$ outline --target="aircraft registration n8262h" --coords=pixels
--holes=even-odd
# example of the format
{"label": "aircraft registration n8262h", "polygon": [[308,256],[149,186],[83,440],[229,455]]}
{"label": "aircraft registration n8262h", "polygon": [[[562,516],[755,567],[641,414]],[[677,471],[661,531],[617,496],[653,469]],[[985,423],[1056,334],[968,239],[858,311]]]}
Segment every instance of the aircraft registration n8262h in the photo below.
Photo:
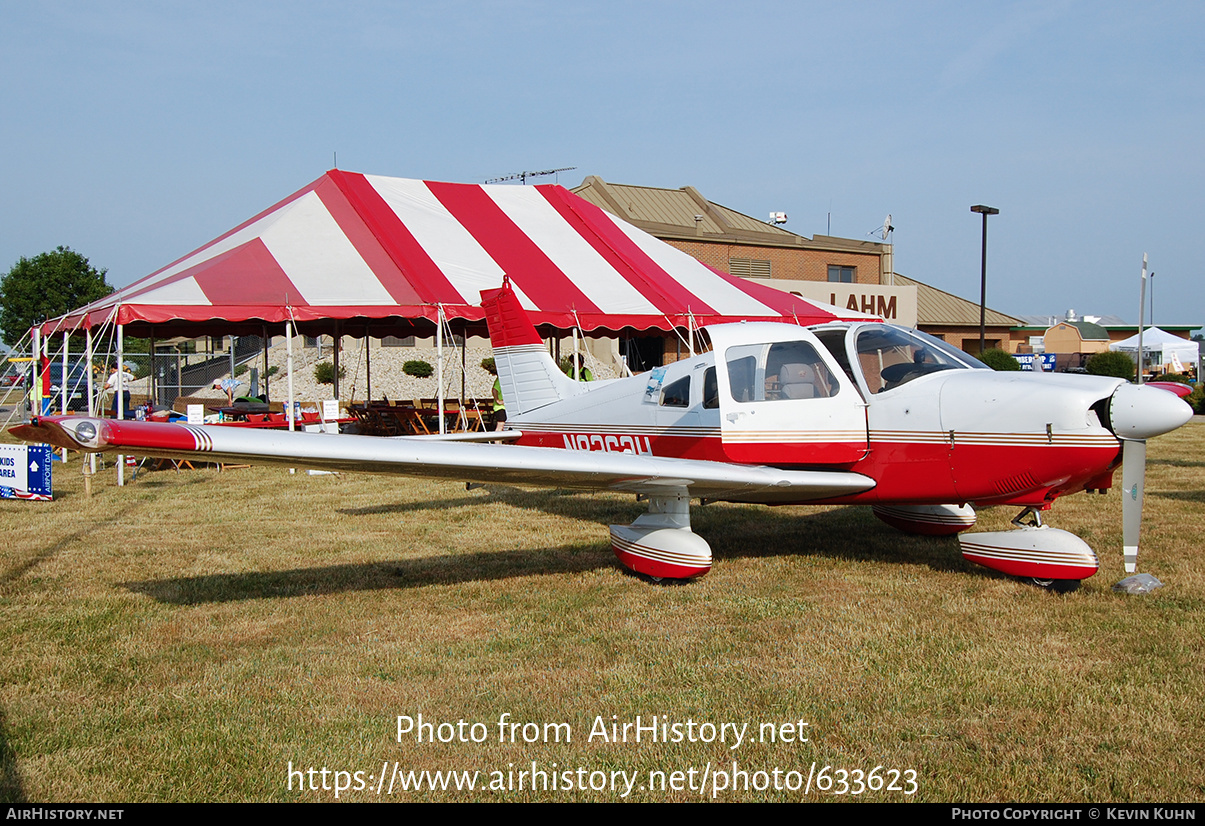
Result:
{"label": "aircraft registration n8262h", "polygon": [[505,432],[441,437],[342,436],[74,417],[44,417],[13,429],[18,437],[77,450],[240,461],[490,482],[632,492],[647,498],[648,510],[629,525],[610,527],[611,544],[622,565],[653,578],[691,578],[708,572],[713,560],[708,542],[690,530],[690,499],[766,504],[869,504],[880,519],[903,531],[934,535],[959,534],[975,525],[974,505],[1020,506],[1014,530],[960,535],[964,557],[1007,574],[1058,587],[1072,586],[1098,570],[1095,552],[1077,536],[1042,524],[1040,513],[1062,494],[1111,488],[1114,469],[1123,463],[1123,529],[1125,570],[1135,570],[1147,439],[1180,427],[1192,414],[1174,388],[1132,385],[1122,380],[1090,376],[993,372],[971,357],[925,334],[876,321],[838,322],[809,327],[785,323],[740,323],[707,327],[713,350],[633,377],[578,383],[560,371],[507,283],[482,295],[509,420]]}

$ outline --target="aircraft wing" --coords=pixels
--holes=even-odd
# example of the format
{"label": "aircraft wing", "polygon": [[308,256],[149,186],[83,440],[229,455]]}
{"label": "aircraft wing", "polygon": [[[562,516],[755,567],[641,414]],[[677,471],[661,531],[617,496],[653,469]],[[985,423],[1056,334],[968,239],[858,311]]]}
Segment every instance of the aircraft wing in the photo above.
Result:
{"label": "aircraft wing", "polygon": [[650,494],[685,488],[694,497],[746,502],[781,503],[821,500],[853,494],[875,487],[874,479],[853,472],[792,470],[625,453],[590,452],[503,444],[479,444],[424,440],[406,437],[390,438],[114,420],[77,417],[42,417],[10,430],[18,438],[77,450],[218,462],[240,462],[356,472],[384,473],[475,482],[623,491]]}

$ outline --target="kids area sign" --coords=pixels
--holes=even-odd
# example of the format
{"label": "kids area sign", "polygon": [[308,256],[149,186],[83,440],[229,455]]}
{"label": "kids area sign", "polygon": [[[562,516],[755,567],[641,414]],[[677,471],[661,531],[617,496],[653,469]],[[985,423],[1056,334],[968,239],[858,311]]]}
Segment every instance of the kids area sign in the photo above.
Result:
{"label": "kids area sign", "polygon": [[0,445],[0,499],[52,500],[51,447],[45,444],[34,444],[30,445]]}

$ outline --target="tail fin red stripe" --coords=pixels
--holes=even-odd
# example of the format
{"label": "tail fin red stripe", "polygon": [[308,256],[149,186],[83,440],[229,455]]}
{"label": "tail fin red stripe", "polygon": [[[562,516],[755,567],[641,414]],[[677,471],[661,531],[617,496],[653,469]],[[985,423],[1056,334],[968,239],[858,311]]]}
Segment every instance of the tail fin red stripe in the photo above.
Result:
{"label": "tail fin red stripe", "polygon": [[481,295],[482,301],[481,305],[485,312],[492,346],[501,347],[528,344],[542,344],[542,340],[509,284],[504,282],[502,289],[482,291]]}

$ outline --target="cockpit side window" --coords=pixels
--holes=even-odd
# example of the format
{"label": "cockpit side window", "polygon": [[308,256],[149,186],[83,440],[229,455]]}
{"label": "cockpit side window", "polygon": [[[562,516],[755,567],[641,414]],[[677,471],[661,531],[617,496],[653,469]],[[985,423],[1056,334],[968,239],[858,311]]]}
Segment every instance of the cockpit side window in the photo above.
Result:
{"label": "cockpit side window", "polygon": [[813,346],[804,341],[746,345],[729,348],[726,353],[731,395],[736,402],[749,402],[826,398],[836,395],[840,386]]}

